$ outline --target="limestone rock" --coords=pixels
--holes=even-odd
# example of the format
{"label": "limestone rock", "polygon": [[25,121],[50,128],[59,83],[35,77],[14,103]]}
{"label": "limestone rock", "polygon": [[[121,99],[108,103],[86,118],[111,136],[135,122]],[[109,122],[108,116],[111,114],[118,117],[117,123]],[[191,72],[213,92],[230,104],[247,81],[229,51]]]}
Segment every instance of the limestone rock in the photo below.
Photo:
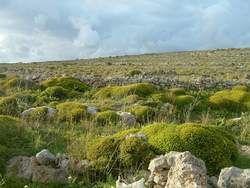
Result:
{"label": "limestone rock", "polygon": [[43,150],[36,154],[36,158],[39,163],[39,164],[44,165],[49,165],[55,163],[56,157],[46,149],[43,149]]}
{"label": "limestone rock", "polygon": [[116,188],[144,188],[145,179],[143,178],[138,181],[134,182],[130,184],[127,184],[121,181],[120,176],[116,182]]}
{"label": "limestone rock", "polygon": [[250,188],[250,169],[245,169],[245,170],[234,167],[229,167],[231,168],[226,168],[222,169],[219,178],[218,183],[218,187],[221,188]]}
{"label": "limestone rock", "polygon": [[87,107],[87,112],[92,115],[95,115],[98,111],[99,113],[100,109],[96,107]]}
{"label": "limestone rock", "polygon": [[195,157],[189,152],[173,152],[167,153],[164,157],[163,155],[152,160],[149,165],[149,169],[151,173],[149,180],[149,184],[154,186],[156,188],[160,187],[164,188],[206,188],[207,186],[207,174],[206,176],[207,171],[205,165],[203,161]]}
{"label": "limestone rock", "polygon": [[135,116],[128,112],[117,112],[117,114],[121,117],[122,121],[122,123],[128,126],[131,126],[136,124],[136,120]]}
{"label": "limestone rock", "polygon": [[23,178],[28,179],[30,180],[32,176],[32,166],[31,161],[29,157],[21,156],[16,156],[18,157],[14,157],[8,161],[6,169],[6,176],[11,177]]}

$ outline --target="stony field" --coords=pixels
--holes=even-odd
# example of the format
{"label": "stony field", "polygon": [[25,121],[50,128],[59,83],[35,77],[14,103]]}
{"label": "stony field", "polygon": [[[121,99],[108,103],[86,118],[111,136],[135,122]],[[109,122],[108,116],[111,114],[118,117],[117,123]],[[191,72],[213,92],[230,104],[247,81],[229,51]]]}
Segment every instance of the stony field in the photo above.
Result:
{"label": "stony field", "polygon": [[194,187],[198,185],[202,187],[226,188],[235,187],[241,188],[250,186],[250,108],[250,73],[250,49],[226,49],[212,51],[186,52],[103,58],[84,60],[22,64],[0,64],[0,187],[7,188],[33,187],[43,188],[70,187],[74,188],[87,187],[108,187],[131,188],[134,181],[138,187],[145,183],[147,187],[161,187],[174,188],[178,185],[182,187]]}

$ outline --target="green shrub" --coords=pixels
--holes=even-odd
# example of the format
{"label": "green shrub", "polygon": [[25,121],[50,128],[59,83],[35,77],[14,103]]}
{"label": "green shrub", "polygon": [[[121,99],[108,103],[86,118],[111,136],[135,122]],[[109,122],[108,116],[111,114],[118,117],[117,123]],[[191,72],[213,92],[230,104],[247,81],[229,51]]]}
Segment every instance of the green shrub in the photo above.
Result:
{"label": "green shrub", "polygon": [[249,90],[250,89],[246,86],[242,85],[239,85],[235,86],[231,89],[234,90],[238,90],[248,92]]}
{"label": "green shrub", "polygon": [[166,103],[173,103],[175,99],[175,96],[171,93],[167,93],[163,92],[165,93],[157,93],[152,95],[152,98],[154,101]]}
{"label": "green shrub", "polygon": [[63,102],[65,103],[58,104],[56,107],[58,111],[57,113],[58,115],[59,120],[64,121],[72,122],[76,122],[81,120],[87,117],[87,107],[84,105],[80,103],[76,102]]}
{"label": "green shrub", "polygon": [[42,84],[41,84],[43,88],[53,87],[58,86],[63,87],[63,88],[71,91],[84,92],[88,90],[89,88],[86,84],[77,79],[70,77],[59,77],[57,78],[53,78],[42,82]]}
{"label": "green shrub", "polygon": [[133,70],[129,72],[129,76],[133,76],[142,74],[142,71],[138,70]]}
{"label": "green shrub", "polygon": [[212,107],[221,109],[225,109],[229,111],[236,111],[234,112],[241,111],[245,111],[249,108],[250,104],[250,93],[239,89],[236,89],[232,90],[224,90],[217,92],[212,96],[209,98],[209,102]]}
{"label": "green shrub", "polygon": [[47,97],[48,98],[52,100],[52,101],[55,100],[63,100],[68,98],[69,96],[70,91],[67,90],[60,86],[56,86],[52,87],[49,87],[44,91],[41,93],[41,96]]}
{"label": "green shrub", "polygon": [[26,117],[25,115],[25,119],[28,121],[34,122],[37,121],[39,122],[48,120],[48,115],[47,117],[48,112],[48,108],[46,107],[37,107],[33,110],[35,111],[30,112]]}
{"label": "green shrub", "polygon": [[175,101],[174,100],[175,105],[182,107],[188,105],[192,104],[194,102],[195,98],[193,96],[187,95],[178,95],[180,96],[176,96]]}
{"label": "green shrub", "polygon": [[229,138],[228,134],[226,132],[212,126],[208,127],[207,126],[187,124],[183,125],[177,125],[157,124],[155,125],[151,125],[143,128],[141,132],[146,134],[148,136],[149,142],[157,153],[164,154],[170,151],[189,151],[197,157],[198,157],[205,161],[209,174],[215,174],[219,173],[220,169],[231,165],[236,159],[238,155],[238,151],[235,143],[233,137]]}
{"label": "green shrub", "polygon": [[116,168],[117,166],[117,161],[119,150],[119,142],[118,140],[111,137],[103,137],[105,138],[100,138],[96,139],[89,144],[87,148],[87,157],[92,163],[92,164],[96,169],[104,171],[108,171],[112,169],[110,168]]}
{"label": "green shrub", "polygon": [[3,89],[8,91],[17,90],[26,90],[39,89],[39,87],[34,81],[28,80],[23,79],[18,77],[13,77],[15,78],[12,78],[2,81],[2,87]]}
{"label": "green shrub", "polygon": [[5,79],[7,77],[6,74],[0,73],[0,79]]}
{"label": "green shrub", "polygon": [[115,135],[97,138],[88,143],[87,150],[87,157],[92,163],[95,168],[103,171],[103,170],[112,172],[119,173],[123,170],[130,169],[130,170],[146,169],[150,160],[155,156],[155,153],[151,150],[151,146],[143,138],[139,138],[135,137],[126,138],[127,135],[135,133],[139,131],[139,129],[133,129],[129,129],[124,131],[119,132]]}
{"label": "green shrub", "polygon": [[138,122],[145,123],[151,121],[153,118],[155,113],[153,108],[148,106],[138,106],[140,105],[132,107],[129,111],[133,114],[134,114]]}
{"label": "green shrub", "polygon": [[5,166],[10,158],[19,155],[25,155],[31,148],[31,140],[29,136],[29,133],[21,126],[20,125],[21,122],[17,119],[9,116],[1,115],[0,116],[0,167],[0,173],[3,173],[5,169]]}
{"label": "green shrub", "polygon": [[130,95],[126,96],[126,97],[122,99],[122,102],[125,104],[133,104],[137,102],[139,99],[140,101],[140,97],[137,95]]}
{"label": "green shrub", "polygon": [[109,124],[116,124],[120,121],[120,117],[115,111],[107,110],[109,111],[99,112],[97,113],[94,120],[98,125],[103,126]]}
{"label": "green shrub", "polygon": [[139,83],[135,84],[132,84],[124,86],[109,86],[101,89],[97,92],[95,96],[102,98],[110,98],[108,97],[115,98],[120,98],[125,97],[129,95],[137,95],[141,97],[144,97],[149,95],[156,91],[156,89],[154,85],[146,83]]}
{"label": "green shrub", "polygon": [[154,156],[154,154],[151,149],[149,144],[144,139],[136,137],[132,137],[125,139],[120,145],[119,151],[120,149],[119,158],[124,166],[127,168],[131,168],[136,169],[140,167],[141,166],[147,167],[150,161]]}
{"label": "green shrub", "polygon": [[168,91],[177,96],[180,95],[185,95],[186,93],[185,89],[181,88],[172,88],[168,90]]}
{"label": "green shrub", "polygon": [[18,105],[17,100],[15,96],[7,96],[9,97],[4,97],[0,98],[0,114],[3,115],[11,115],[15,116],[19,114],[20,112],[19,106]]}

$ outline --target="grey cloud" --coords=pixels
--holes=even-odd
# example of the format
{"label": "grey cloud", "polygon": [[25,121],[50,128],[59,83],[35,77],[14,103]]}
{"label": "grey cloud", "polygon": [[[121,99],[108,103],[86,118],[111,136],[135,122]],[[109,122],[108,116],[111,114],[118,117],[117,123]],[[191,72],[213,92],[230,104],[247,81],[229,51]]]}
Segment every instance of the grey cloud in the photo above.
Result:
{"label": "grey cloud", "polygon": [[226,0],[210,0],[200,1],[196,0],[192,1],[186,0],[179,1],[171,0],[122,0],[118,1],[114,0],[76,0],[72,1],[64,0],[0,0],[0,62],[10,62],[25,61],[23,62],[81,58],[103,56],[154,52],[173,51],[227,47],[246,47],[250,46],[250,22],[248,18],[250,17],[250,2],[246,1]]}

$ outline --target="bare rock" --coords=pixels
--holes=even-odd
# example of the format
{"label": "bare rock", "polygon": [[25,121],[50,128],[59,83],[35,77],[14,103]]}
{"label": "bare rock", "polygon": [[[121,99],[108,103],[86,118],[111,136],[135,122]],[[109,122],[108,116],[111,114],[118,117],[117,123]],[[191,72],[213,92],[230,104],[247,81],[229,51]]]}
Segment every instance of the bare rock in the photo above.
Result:
{"label": "bare rock", "polygon": [[118,180],[116,182],[116,188],[144,188],[145,179],[143,178],[138,181],[134,182],[130,184],[126,184],[125,182],[121,181],[120,177],[118,177]]}
{"label": "bare rock", "polygon": [[36,158],[39,163],[39,164],[43,165],[47,165],[54,164],[56,159],[56,157],[46,149],[43,149],[43,150],[36,154]]}
{"label": "bare rock", "polygon": [[218,184],[218,188],[250,188],[250,169],[245,169],[245,170],[234,167],[229,167],[231,168],[226,168],[222,169],[219,177]]}
{"label": "bare rock", "polygon": [[170,188],[183,188],[181,187],[190,188],[207,188],[207,174],[206,176],[207,171],[205,165],[203,161],[197,158],[187,151],[188,152],[173,152],[167,153],[164,157],[163,155],[155,159],[150,162],[149,169],[151,173],[149,180],[149,184],[155,187]]}
{"label": "bare rock", "polygon": [[18,157],[13,157],[13,158],[9,160],[6,169],[6,176],[11,177],[23,178],[28,179],[30,180],[32,177],[32,165],[31,161],[29,157],[21,156],[16,156]]}
{"label": "bare rock", "polygon": [[136,120],[135,116],[128,112],[117,112],[117,113],[121,118],[123,124],[129,126],[135,125],[136,124]]}

